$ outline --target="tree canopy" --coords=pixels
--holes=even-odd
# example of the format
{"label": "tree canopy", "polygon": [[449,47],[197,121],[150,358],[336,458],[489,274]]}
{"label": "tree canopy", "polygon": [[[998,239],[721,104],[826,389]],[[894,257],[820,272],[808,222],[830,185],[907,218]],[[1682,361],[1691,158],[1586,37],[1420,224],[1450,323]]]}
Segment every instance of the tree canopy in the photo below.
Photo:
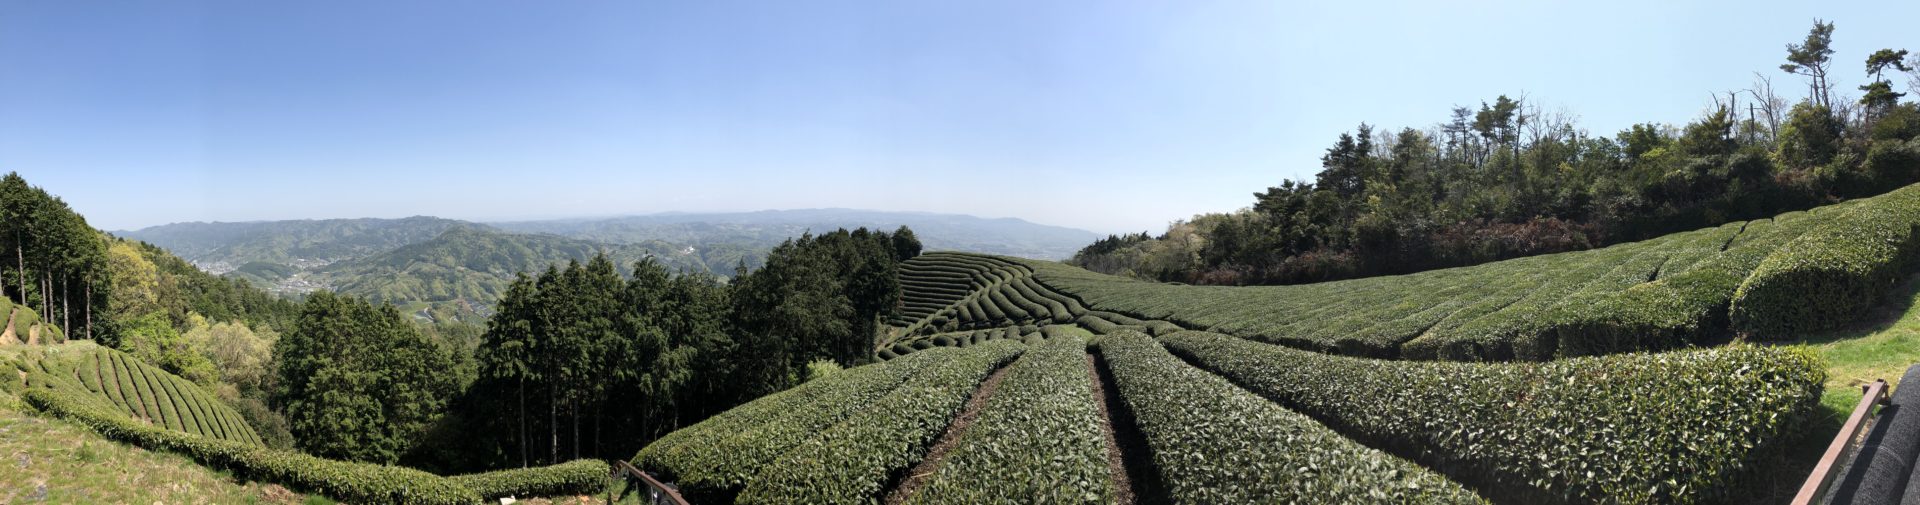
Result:
{"label": "tree canopy", "polygon": [[1426,129],[1379,130],[1367,123],[1336,137],[1311,181],[1286,180],[1255,194],[1250,206],[1240,211],[1202,215],[1175,223],[1161,234],[1114,235],[1085,247],[1068,262],[1098,271],[1166,281],[1227,284],[1286,284],[1401,273],[1601,246],[1873,195],[1920,179],[1920,105],[1900,103],[1884,73],[1910,70],[1904,50],[1880,50],[1867,59],[1866,70],[1874,80],[1857,110],[1850,101],[1832,102],[1829,79],[1834,24],[1817,20],[1804,41],[1789,46],[1784,71],[1810,79],[1808,95],[1795,106],[1772,94],[1763,76],[1755,89],[1728,94],[1687,125],[1635,124],[1613,135],[1595,135],[1579,127],[1568,112],[1552,112],[1533,100],[1502,95],[1475,108],[1454,107],[1450,120]]}

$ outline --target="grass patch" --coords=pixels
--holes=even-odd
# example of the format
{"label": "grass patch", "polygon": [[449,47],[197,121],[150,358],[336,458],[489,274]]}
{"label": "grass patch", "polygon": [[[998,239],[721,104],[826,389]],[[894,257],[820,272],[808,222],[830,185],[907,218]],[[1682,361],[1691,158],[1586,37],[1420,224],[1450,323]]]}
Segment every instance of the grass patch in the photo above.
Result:
{"label": "grass patch", "polygon": [[33,416],[12,407],[0,407],[0,503],[227,503],[298,504],[307,498],[279,486],[239,481],[227,474],[206,468],[183,456],[146,450],[106,440],[89,429],[61,420]]}
{"label": "grass patch", "polygon": [[1899,380],[1909,366],[1920,362],[1920,302],[1920,275],[1910,278],[1867,316],[1847,328],[1813,334],[1794,343],[1810,344],[1826,361],[1828,376],[1820,407],[1810,428],[1799,440],[1792,442],[1786,459],[1765,470],[1771,486],[1756,489],[1741,502],[1779,504],[1789,503],[1863,395],[1862,386],[1878,379],[1884,379],[1897,388]]}

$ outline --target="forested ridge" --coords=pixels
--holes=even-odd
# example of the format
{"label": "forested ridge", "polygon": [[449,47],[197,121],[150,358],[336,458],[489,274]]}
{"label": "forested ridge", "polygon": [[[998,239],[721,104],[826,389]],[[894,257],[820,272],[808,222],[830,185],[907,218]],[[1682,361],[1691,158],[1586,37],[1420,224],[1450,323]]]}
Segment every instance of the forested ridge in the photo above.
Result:
{"label": "forested ridge", "polygon": [[[703,269],[664,261],[642,245],[613,246],[549,235],[524,235],[455,226],[433,240],[398,248],[405,269],[485,267],[484,275],[505,275],[498,314],[478,322],[412,319],[379,297],[322,291],[298,298],[276,297],[241,279],[212,275],[159,247],[94,230],[58,198],[10,173],[0,184],[0,208],[22,218],[5,220],[5,294],[78,339],[88,338],[192,384],[233,408],[264,445],[337,460],[408,466],[447,473],[555,464],[581,457],[623,457],[661,434],[818,375],[871,361],[873,334],[898,308],[897,263],[920,253],[913,231],[838,230],[792,238],[773,248],[759,269],[738,261],[726,278]],[[586,258],[558,265],[544,260],[558,255]]]}
{"label": "forested ridge", "polygon": [[[1381,129],[1365,124],[1339,137],[1320,159],[1321,169],[1312,180],[1291,180],[1255,193],[1250,206],[1233,212],[1204,214],[1175,222],[1160,234],[1113,235],[1085,247],[1068,262],[1092,270],[1156,280],[1206,284],[1289,284],[1404,273],[1621,243],[1877,194],[1920,180],[1920,107],[1894,90],[1893,80],[1906,72],[1914,77],[1910,89],[1920,88],[1920,55],[1889,49],[1874,52],[1863,65],[1868,82],[1857,99],[1835,88],[1829,76],[1853,65],[1832,60],[1834,24],[1817,21],[1804,40],[1789,45],[1780,74],[1757,73],[1751,88],[1715,93],[1713,105],[1687,125],[1637,124],[1612,135],[1589,133],[1568,111],[1548,109],[1541,100],[1503,95],[1474,107],[1455,107],[1445,121],[1428,128]],[[1806,79],[1806,93],[1790,102],[1794,79]]]}
{"label": "forested ridge", "polygon": [[765,252],[733,248],[702,250],[661,242],[609,244],[546,234],[507,233],[480,226],[453,227],[433,238],[364,257],[334,263],[312,271],[311,280],[336,292],[360,296],[401,306],[426,305],[438,319],[461,319],[482,322],[518,272],[536,272],[550,264],[569,261],[582,261],[604,253],[623,271],[638,259],[651,258],[673,271],[731,275],[735,266],[759,266]]}

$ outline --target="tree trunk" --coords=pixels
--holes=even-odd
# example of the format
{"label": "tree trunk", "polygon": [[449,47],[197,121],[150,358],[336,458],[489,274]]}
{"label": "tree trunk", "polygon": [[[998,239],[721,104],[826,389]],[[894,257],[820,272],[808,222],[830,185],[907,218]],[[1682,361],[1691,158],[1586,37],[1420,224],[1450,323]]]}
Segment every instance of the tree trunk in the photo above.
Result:
{"label": "tree trunk", "polygon": [[89,340],[93,340],[93,335],[91,331],[93,319],[91,316],[91,306],[93,301],[92,294],[92,274],[89,274],[89,279],[85,291],[84,315],[85,321],[85,337]]}
{"label": "tree trunk", "polygon": [[572,449],[574,459],[579,459],[580,455],[580,425],[579,404],[572,404],[573,415],[571,416],[572,428]]}
{"label": "tree trunk", "polygon": [[519,407],[519,436],[520,454],[522,458],[522,467],[525,468],[529,466],[528,462],[529,450],[527,424],[527,413],[525,403],[525,378],[523,374],[519,379],[518,395]]}
{"label": "tree trunk", "polygon": [[25,304],[28,302],[25,289],[27,285],[25,281],[23,244],[20,236],[20,232],[16,229],[16,254],[18,278],[18,287],[20,299],[20,303]]}
{"label": "tree trunk", "polygon": [[549,381],[549,395],[550,417],[549,421],[550,435],[550,455],[549,464],[557,462],[559,445],[557,431],[557,406],[558,402],[557,397],[557,383],[553,381]]}
{"label": "tree trunk", "polygon": [[62,300],[61,307],[61,332],[66,335],[71,327],[70,313],[70,284],[63,281],[61,285]]}

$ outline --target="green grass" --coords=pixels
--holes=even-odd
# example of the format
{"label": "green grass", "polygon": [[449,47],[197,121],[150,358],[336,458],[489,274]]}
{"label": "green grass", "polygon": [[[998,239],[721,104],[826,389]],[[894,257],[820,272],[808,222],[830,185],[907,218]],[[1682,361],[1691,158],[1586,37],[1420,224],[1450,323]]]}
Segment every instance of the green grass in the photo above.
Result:
{"label": "green grass", "polygon": [[1764,481],[1774,483],[1770,488],[1758,489],[1745,501],[1755,503],[1788,503],[1860,400],[1863,394],[1862,387],[1877,379],[1884,379],[1897,388],[1899,380],[1909,366],[1920,362],[1920,275],[1909,279],[1869,314],[1850,327],[1811,335],[1796,342],[1813,346],[1826,361],[1828,376],[1820,407],[1812,426],[1801,440],[1794,442],[1787,460],[1779,462],[1767,471]]}
{"label": "green grass", "polygon": [[315,503],[315,497],[303,496],[276,485],[238,481],[228,474],[206,468],[181,455],[149,451],[105,439],[87,428],[65,421],[30,415],[12,406],[14,402],[4,402],[0,409],[0,503],[250,503],[273,504]]}

